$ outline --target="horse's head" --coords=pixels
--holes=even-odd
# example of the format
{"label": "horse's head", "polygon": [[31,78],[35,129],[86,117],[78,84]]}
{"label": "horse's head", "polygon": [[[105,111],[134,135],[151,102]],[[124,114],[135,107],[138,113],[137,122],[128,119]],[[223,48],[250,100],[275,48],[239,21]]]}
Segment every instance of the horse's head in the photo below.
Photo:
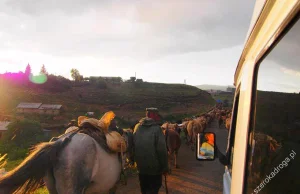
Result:
{"label": "horse's head", "polygon": [[122,159],[123,160],[123,164],[127,164],[128,163],[132,165],[134,164],[134,155],[133,138],[133,131],[130,129],[123,129],[123,133],[122,136],[125,140],[127,147],[127,148],[124,153],[124,155]]}

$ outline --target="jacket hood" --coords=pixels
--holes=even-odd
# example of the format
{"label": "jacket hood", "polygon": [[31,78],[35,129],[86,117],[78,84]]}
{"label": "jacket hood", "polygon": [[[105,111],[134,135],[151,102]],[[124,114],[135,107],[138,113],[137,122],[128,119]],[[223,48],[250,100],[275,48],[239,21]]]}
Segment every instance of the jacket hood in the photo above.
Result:
{"label": "jacket hood", "polygon": [[140,125],[147,126],[156,125],[157,123],[151,118],[146,117],[144,118],[139,121]]}

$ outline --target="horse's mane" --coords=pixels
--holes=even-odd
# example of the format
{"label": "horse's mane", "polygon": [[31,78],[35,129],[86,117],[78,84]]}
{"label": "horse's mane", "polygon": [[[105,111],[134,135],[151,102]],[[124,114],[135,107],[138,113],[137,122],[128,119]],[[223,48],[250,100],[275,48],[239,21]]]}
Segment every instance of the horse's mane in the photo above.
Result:
{"label": "horse's mane", "polygon": [[111,149],[108,147],[105,134],[104,133],[102,130],[100,130],[89,123],[83,123],[83,125],[79,127],[78,133],[82,133],[87,135],[93,138],[106,152],[111,153],[112,153]]}

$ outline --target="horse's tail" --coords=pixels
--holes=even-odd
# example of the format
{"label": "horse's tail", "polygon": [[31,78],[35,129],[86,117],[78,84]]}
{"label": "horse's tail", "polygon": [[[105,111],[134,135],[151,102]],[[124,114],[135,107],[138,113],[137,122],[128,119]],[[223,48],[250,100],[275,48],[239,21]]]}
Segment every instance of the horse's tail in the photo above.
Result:
{"label": "horse's tail", "polygon": [[42,180],[45,175],[47,170],[52,168],[53,165],[57,158],[59,153],[63,148],[66,141],[58,141],[54,142],[41,143],[35,146],[29,156],[18,166],[13,170],[9,172],[0,178],[0,194],[14,193],[19,194],[31,193],[38,188],[42,186],[43,182]]}

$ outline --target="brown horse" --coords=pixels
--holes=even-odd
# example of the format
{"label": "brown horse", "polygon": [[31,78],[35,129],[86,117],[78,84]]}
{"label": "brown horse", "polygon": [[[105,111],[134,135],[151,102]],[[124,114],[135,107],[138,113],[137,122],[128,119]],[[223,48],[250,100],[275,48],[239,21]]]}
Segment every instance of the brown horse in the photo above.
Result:
{"label": "brown horse", "polygon": [[166,123],[162,125],[163,132],[165,136],[167,147],[168,152],[169,156],[169,165],[171,168],[171,160],[174,159],[174,164],[175,168],[178,168],[177,160],[178,152],[181,146],[181,141],[179,133],[176,130],[177,124],[172,124]]}
{"label": "brown horse", "polygon": [[204,132],[204,130],[206,126],[206,124],[204,120],[200,118],[196,119],[195,119],[191,121],[190,120],[187,126],[188,138],[188,143],[191,147],[192,151],[193,150],[195,149],[196,141],[196,137],[198,133]]}

